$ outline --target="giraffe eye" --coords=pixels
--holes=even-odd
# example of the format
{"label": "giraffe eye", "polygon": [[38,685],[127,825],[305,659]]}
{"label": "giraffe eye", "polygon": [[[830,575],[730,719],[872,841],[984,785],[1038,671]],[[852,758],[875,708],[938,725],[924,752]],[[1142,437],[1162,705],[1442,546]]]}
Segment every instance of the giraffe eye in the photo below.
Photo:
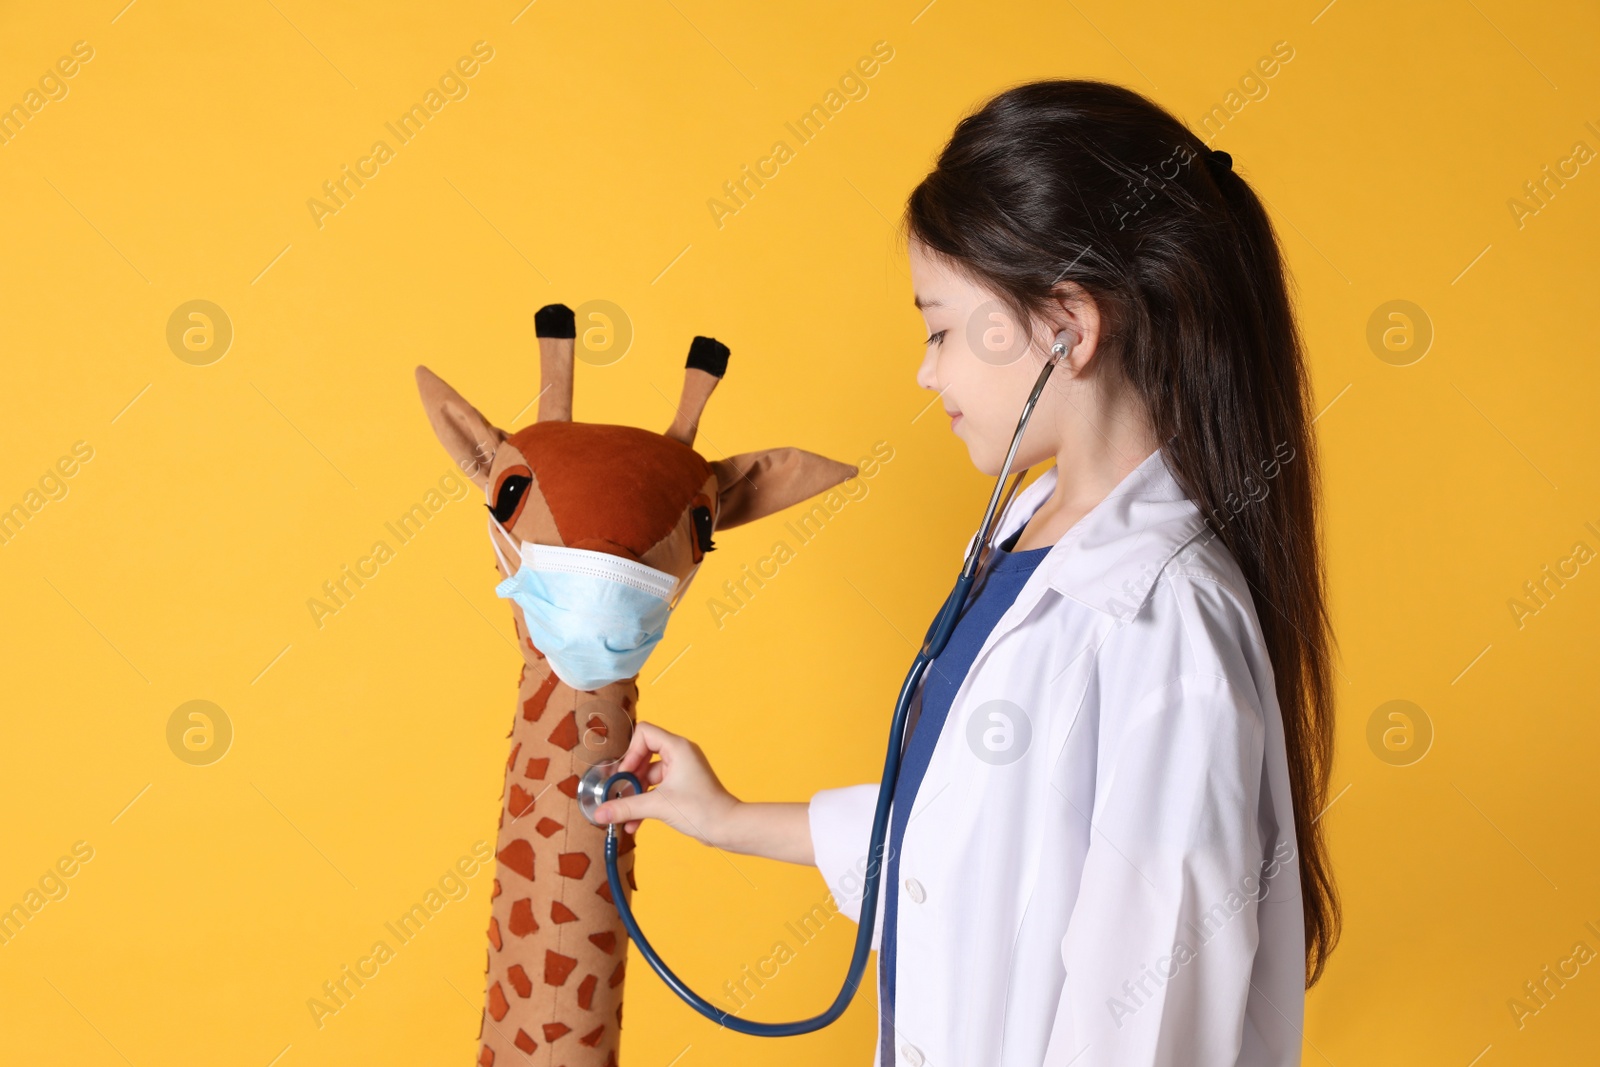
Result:
{"label": "giraffe eye", "polygon": [[523,469],[512,469],[503,475],[494,496],[494,503],[491,510],[497,521],[508,528],[519,513],[531,483],[531,476]]}
{"label": "giraffe eye", "polygon": [[712,541],[712,529],[713,517],[709,508],[704,506],[695,506],[692,511],[692,519],[694,524],[696,537],[702,553],[712,550],[716,547]]}

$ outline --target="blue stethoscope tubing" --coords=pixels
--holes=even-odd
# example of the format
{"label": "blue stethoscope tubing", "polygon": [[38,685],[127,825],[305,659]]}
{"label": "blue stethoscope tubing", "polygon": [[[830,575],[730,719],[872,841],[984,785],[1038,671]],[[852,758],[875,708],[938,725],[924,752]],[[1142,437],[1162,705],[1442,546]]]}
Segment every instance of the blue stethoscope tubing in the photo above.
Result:
{"label": "blue stethoscope tubing", "polygon": [[[794,1022],[768,1023],[745,1020],[705,1000],[688,987],[655,952],[636,921],[617,870],[617,823],[607,823],[604,854],[610,892],[628,935],[650,966],[680,998],[712,1021],[740,1033],[768,1037],[793,1036],[812,1032],[831,1024],[845,1011],[858,989],[871,948],[889,813],[900,766],[902,739],[910,704],[928,664],[942,652],[955,626],[977,574],[980,557],[987,546],[1002,499],[1008,504],[1027,471],[1017,471],[1008,488],[1005,483],[1032,410],[1054,366],[1069,349],[1058,333],[1056,342],[1028,397],[980,527],[955,586],[931,624],[897,699],[867,854],[875,858],[867,867],[856,942],[845,982],[830,1008],[815,1016]],[[644,791],[638,778],[630,772],[619,772],[607,778],[600,793],[609,800],[614,783],[630,783],[637,794]]]}

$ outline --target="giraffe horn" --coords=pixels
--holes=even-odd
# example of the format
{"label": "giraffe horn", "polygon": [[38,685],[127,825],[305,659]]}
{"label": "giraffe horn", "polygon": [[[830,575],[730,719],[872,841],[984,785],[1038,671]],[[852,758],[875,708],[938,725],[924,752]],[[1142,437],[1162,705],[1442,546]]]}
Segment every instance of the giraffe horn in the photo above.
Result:
{"label": "giraffe horn", "polygon": [[575,320],[573,311],[566,304],[549,304],[535,312],[536,333],[540,350],[541,388],[537,412],[537,422],[572,421],[574,361],[575,349]]}
{"label": "giraffe horn", "polygon": [[665,435],[692,447],[696,436],[700,417],[712,392],[725,373],[730,350],[727,346],[711,337],[695,336],[690,347],[680,401],[675,419]]}

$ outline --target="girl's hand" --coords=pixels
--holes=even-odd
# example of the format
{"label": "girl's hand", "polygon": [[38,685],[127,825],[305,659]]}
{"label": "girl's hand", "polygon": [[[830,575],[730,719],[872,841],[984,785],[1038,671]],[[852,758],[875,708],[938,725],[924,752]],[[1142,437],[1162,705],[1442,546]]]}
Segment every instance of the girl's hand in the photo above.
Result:
{"label": "girl's hand", "polygon": [[[644,818],[654,818],[707,845],[718,845],[729,818],[742,803],[723,787],[697,743],[647,722],[637,723],[628,748],[616,770],[634,773],[646,787],[646,792],[615,797],[597,808],[594,816],[599,823],[619,822],[625,832],[634,833]],[[652,753],[661,757],[651,762]]]}

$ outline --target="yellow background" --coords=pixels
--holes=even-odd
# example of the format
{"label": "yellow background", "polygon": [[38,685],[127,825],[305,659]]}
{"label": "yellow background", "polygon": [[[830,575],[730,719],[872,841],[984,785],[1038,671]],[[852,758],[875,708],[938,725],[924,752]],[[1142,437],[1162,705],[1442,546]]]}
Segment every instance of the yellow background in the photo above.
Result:
{"label": "yellow background", "polygon": [[[853,463],[886,440],[894,458],[747,606],[717,626],[706,602],[780,536],[784,515],[723,533],[640,683],[642,716],[699,740],[731,790],[747,799],[805,800],[818,788],[877,779],[894,696],[990,490],[913,379],[923,339],[891,223],[959,117],[998,89],[1030,79],[1081,75],[1129,84],[1196,126],[1282,40],[1294,54],[1215,138],[1270,204],[1298,285],[1318,400],[1339,661],[1340,738],[1328,824],[1345,904],[1345,938],[1307,1004],[1308,1065],[1585,1063],[1600,1035],[1600,963],[1590,963],[1519,1029],[1507,1002],[1600,928],[1595,647],[1600,580],[1591,561],[1519,627],[1508,602],[1581,542],[1600,550],[1593,317],[1600,181],[1592,162],[1520,227],[1507,203],[1581,142],[1600,150],[1599,14],[1583,3],[1012,4],[810,4],[785,10],[699,2],[334,5],[107,0],[96,4],[6,5],[0,20],[0,105],[18,101],[81,39],[94,55],[0,152],[4,378],[0,508],[19,503],[79,440],[94,453],[0,550],[5,718],[0,906],[20,901],[81,840],[94,855],[0,952],[0,1039],[8,1062],[99,1064],[469,1064],[476,1054],[490,874],[484,871],[320,1030],[305,1004],[494,829],[519,662],[477,500],[454,499],[321,629],[305,605],[451,469],[419,406],[411,368],[424,361],[505,426],[538,392],[533,310],[549,302],[615,301],[636,330],[625,359],[576,371],[577,418],[667,428],[693,334],[716,335],[734,352],[697,442],[707,456],[792,444]],[[650,823],[640,834],[638,914],[673,967],[710,996],[827,893],[815,870],[716,852]],[[842,1020],[824,1033],[776,1042],[721,1031],[678,1002],[634,956],[622,1056],[627,1065],[870,1063],[875,1013],[871,977]],[[315,223],[307,204],[480,39],[494,56],[337,214]],[[832,1002],[854,938],[845,919],[787,963],[745,1014],[767,1020],[806,1017]],[[173,711],[191,699],[218,704],[235,731],[227,756],[205,767],[180,762],[166,740]],[[167,347],[168,316],[194,298],[220,305],[235,330],[223,359],[195,367]],[[1368,718],[1397,698],[1420,706],[1435,734],[1422,760],[1395,767],[1367,744]],[[1395,367],[1367,345],[1369,319],[1396,298],[1420,306],[1435,335],[1423,359]],[[894,55],[810,145],[785,131],[882,39]],[[796,152],[765,188],[719,227],[707,203],[782,137]]]}

